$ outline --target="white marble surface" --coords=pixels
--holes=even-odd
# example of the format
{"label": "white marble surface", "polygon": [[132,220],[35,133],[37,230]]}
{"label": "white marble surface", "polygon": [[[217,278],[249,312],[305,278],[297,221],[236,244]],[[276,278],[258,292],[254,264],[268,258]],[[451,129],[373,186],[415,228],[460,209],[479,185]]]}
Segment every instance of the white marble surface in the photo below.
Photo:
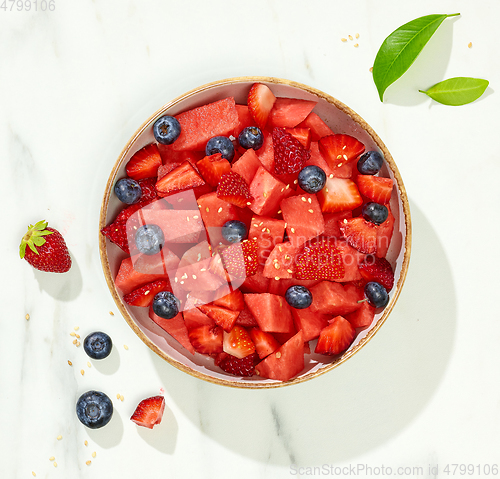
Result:
{"label": "white marble surface", "polygon": [[[0,477],[8,479],[37,478],[269,478],[333,476],[337,467],[353,466],[343,474],[384,477],[380,467],[405,468],[412,477],[436,477],[428,465],[439,466],[439,478],[447,464],[499,465],[500,357],[498,218],[500,164],[497,149],[500,104],[496,92],[500,76],[498,34],[500,4],[497,0],[343,1],[206,1],[55,0],[55,12],[0,11],[0,144],[4,254],[1,277],[0,362]],[[138,338],[119,315],[104,281],[98,253],[98,214],[107,176],[123,145],[142,122],[167,101],[200,83],[240,75],[267,75],[297,80],[329,93],[353,108],[377,131],[398,163],[412,205],[413,253],[406,285],[390,318],[369,345],[340,368],[305,384],[268,391],[236,390],[203,382],[178,371],[157,357]],[[445,21],[410,71],[387,91],[385,104],[380,104],[369,70],[381,41],[396,27],[420,15],[459,12],[462,16]],[[75,263],[69,273],[59,276],[36,272],[18,257],[18,245],[28,223],[44,218],[64,234]],[[487,78],[491,85],[481,100],[463,107],[445,107],[416,92],[453,75]],[[91,387],[108,392],[115,405],[115,414],[109,426],[93,432],[80,425],[74,413],[76,397]],[[116,346],[110,359],[88,366],[84,351],[72,344],[71,330],[77,325],[82,336],[98,328],[109,332]],[[151,431],[139,428],[128,420],[139,399],[158,393],[164,387],[167,407],[162,424]],[[339,39],[359,32],[358,48]],[[58,468],[48,459],[54,455]]]}

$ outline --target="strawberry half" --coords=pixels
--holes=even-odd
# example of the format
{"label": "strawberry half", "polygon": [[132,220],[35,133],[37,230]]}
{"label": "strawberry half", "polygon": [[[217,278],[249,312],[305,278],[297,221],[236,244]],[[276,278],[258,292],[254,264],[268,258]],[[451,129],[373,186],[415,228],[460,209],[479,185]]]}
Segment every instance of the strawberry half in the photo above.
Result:
{"label": "strawberry half", "polygon": [[251,114],[257,125],[261,129],[265,128],[269,114],[276,100],[276,98],[270,89],[265,84],[255,83],[250,90],[247,99],[247,104]]}
{"label": "strawberry half", "polygon": [[226,354],[222,356],[217,359],[216,363],[221,369],[230,374],[238,376],[243,376],[247,377],[252,376],[255,372],[255,366],[258,360],[258,355],[254,353],[240,359],[232,355]]}
{"label": "strawberry half", "polygon": [[369,175],[358,175],[357,182],[360,193],[377,203],[384,204],[389,203],[391,197],[393,186],[393,182],[391,178],[380,177]]}
{"label": "strawberry half", "polygon": [[331,242],[324,238],[314,240],[304,246],[302,252],[297,255],[296,264],[296,278],[302,280],[327,280],[334,281],[345,277],[345,270],[341,251],[336,247],[334,242]]}
{"label": "strawberry half", "polygon": [[323,137],[319,141],[319,149],[328,164],[333,171],[356,159],[360,155],[364,152],[365,148],[363,144],[355,138],[349,135],[343,134],[334,134]]}
{"label": "strawberry half", "polygon": [[253,240],[245,240],[240,243],[235,243],[222,251],[222,257],[224,265],[227,271],[232,277],[243,278],[257,274],[258,264],[257,241],[252,239]]}
{"label": "strawberry half", "polygon": [[285,128],[285,131],[300,142],[307,151],[310,147],[311,141],[311,130],[308,128],[301,128],[295,127],[297,128]]}
{"label": "strawberry half", "polygon": [[286,132],[284,128],[274,127],[272,133],[274,156],[274,168],[276,174],[286,174],[299,172],[310,157],[310,151],[304,148],[304,146],[295,138],[290,134]]}
{"label": "strawberry half", "polygon": [[213,301],[213,304],[219,306],[235,311],[242,311],[245,307],[244,299],[243,294],[239,289],[237,289],[226,295]]}
{"label": "strawberry half", "polygon": [[205,182],[196,171],[192,165],[187,161],[182,163],[182,164],[175,168],[156,182],[156,189],[160,196],[165,196],[173,192],[185,190],[197,187],[205,184]]}
{"label": "strawberry half", "polygon": [[218,326],[205,325],[193,329],[189,331],[189,339],[193,347],[199,352],[203,354],[217,354],[223,352],[223,330]]}
{"label": "strawberry half", "polygon": [[217,153],[212,155],[204,157],[203,159],[199,160],[196,164],[201,174],[205,180],[210,186],[215,187],[217,186],[222,176],[227,173],[231,172],[231,166],[228,160],[222,157],[222,153]]}
{"label": "strawberry half", "polygon": [[149,307],[153,300],[155,295],[161,291],[165,291],[170,290],[170,286],[167,282],[162,280],[158,280],[147,284],[125,295],[124,295],[123,299],[127,304],[135,306],[145,307]]}
{"label": "strawberry half", "polygon": [[266,357],[278,349],[281,345],[271,333],[265,332],[257,328],[252,328],[250,331],[250,336],[255,346],[255,350],[259,356],[260,360]]}
{"label": "strawberry half", "polygon": [[321,330],[319,338],[315,349],[315,353],[330,355],[335,355],[340,354],[349,348],[353,341],[356,334],[355,328],[347,320],[341,316],[337,316],[330,321],[328,326]]}
{"label": "strawberry half", "polygon": [[366,257],[362,263],[357,266],[363,278],[368,282],[374,281],[380,283],[389,292],[392,288],[394,284],[394,272],[389,262],[384,258],[379,258],[371,255]]}
{"label": "strawberry half", "polygon": [[151,429],[156,425],[161,423],[161,422],[165,407],[165,400],[163,396],[154,396],[141,401],[136,408],[130,419],[138,425],[144,427]]}
{"label": "strawberry half", "polygon": [[126,170],[127,176],[136,180],[157,176],[158,169],[162,164],[161,157],[156,143],[151,143],[135,153],[128,162],[126,166]]}
{"label": "strawberry half", "polygon": [[350,179],[334,177],[332,178],[328,177],[326,181],[325,187],[316,194],[323,213],[334,213],[339,212],[352,211],[363,203],[363,200],[355,183]]}
{"label": "strawberry half", "polygon": [[224,330],[223,345],[223,350],[224,352],[241,359],[255,352],[255,346],[248,331],[240,326],[236,325],[228,332]]}
{"label": "strawberry half", "polygon": [[244,178],[240,175],[232,171],[231,171],[221,176],[217,189],[217,197],[234,205],[243,208],[254,199],[253,198],[250,193],[249,187]]}
{"label": "strawberry half", "polygon": [[228,332],[231,331],[239,314],[239,311],[233,311],[220,306],[218,306],[211,304],[207,304],[203,305],[199,305],[197,308],[210,318],[214,320],[216,324]]}
{"label": "strawberry half", "polygon": [[36,269],[41,271],[50,272],[63,273],[68,271],[72,264],[70,255],[64,239],[60,233],[56,230],[47,226],[47,222],[43,220],[29,226],[29,229],[22,239],[20,246],[20,257],[25,260]]}
{"label": "strawberry half", "polygon": [[340,229],[348,244],[360,252],[368,254],[375,253],[377,248],[377,227],[371,222],[366,221],[362,218],[357,217],[349,219],[346,218],[339,223]]}

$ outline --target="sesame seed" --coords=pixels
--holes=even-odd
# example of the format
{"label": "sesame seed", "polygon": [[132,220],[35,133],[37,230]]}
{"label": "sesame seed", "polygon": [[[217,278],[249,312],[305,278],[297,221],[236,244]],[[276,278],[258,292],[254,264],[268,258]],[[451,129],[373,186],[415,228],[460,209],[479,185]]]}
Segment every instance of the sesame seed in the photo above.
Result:
{"label": "sesame seed", "polygon": [[25,317],[26,320],[29,320],[30,319],[30,315],[28,314],[26,314]]}
{"label": "sesame seed", "polygon": [[205,209],[207,213],[209,212],[209,208],[207,206]]}
{"label": "sesame seed", "polygon": [[278,210],[277,214],[281,214],[282,212],[282,210]]}
{"label": "sesame seed", "polygon": [[119,393],[116,395],[117,399],[120,399],[120,394]]}
{"label": "sesame seed", "polygon": [[307,201],[305,197],[301,197],[301,200],[305,202]]}
{"label": "sesame seed", "polygon": [[69,359],[68,361],[68,365],[72,366],[72,363]]}
{"label": "sesame seed", "polygon": [[259,239],[255,236],[255,237],[252,238],[255,240]]}
{"label": "sesame seed", "polygon": [[75,337],[76,335],[76,333],[75,332],[71,332],[70,335],[70,336]]}
{"label": "sesame seed", "polygon": [[84,442],[85,447],[86,446],[88,446],[88,442],[86,439]]}
{"label": "sesame seed", "polygon": [[33,471],[32,470],[32,474],[35,478],[36,477],[36,473]]}
{"label": "sesame seed", "polygon": [[341,41],[343,42],[347,42],[347,39],[343,37],[342,39],[341,37]]}
{"label": "sesame seed", "polygon": [[356,43],[354,45],[355,48],[359,47],[359,45],[360,44]]}
{"label": "sesame seed", "polygon": [[312,200],[309,196],[308,201],[311,205],[312,204]]}
{"label": "sesame seed", "polygon": [[314,213],[313,209],[308,209],[308,212],[313,213]]}
{"label": "sesame seed", "polygon": [[287,269],[287,272],[291,274],[294,272],[290,269]]}
{"label": "sesame seed", "polygon": [[96,454],[95,450],[92,454],[92,457],[95,458],[96,456]]}
{"label": "sesame seed", "polygon": [[472,42],[469,42],[468,47],[468,48],[472,48]]}
{"label": "sesame seed", "polygon": [[284,186],[281,190],[282,193],[285,189],[285,188]]}
{"label": "sesame seed", "polygon": [[278,263],[274,263],[274,267],[277,269],[280,269],[280,265]]}
{"label": "sesame seed", "polygon": [[185,274],[180,278],[183,279],[187,279],[188,277],[187,273],[183,273]]}
{"label": "sesame seed", "polygon": [[123,402],[124,400],[124,396],[122,395],[120,395],[120,401]]}
{"label": "sesame seed", "polygon": [[258,226],[262,226],[263,224],[263,222],[260,222]]}
{"label": "sesame seed", "polygon": [[91,465],[91,461],[89,460],[87,460],[86,463],[87,466]]}
{"label": "sesame seed", "polygon": [[347,155],[344,154],[343,157],[346,162],[348,159]]}
{"label": "sesame seed", "polygon": [[56,467],[57,467],[57,462],[53,462],[53,466]]}
{"label": "sesame seed", "polygon": [[126,350],[130,349],[129,348],[125,343],[124,348]]}
{"label": "sesame seed", "polygon": [[353,40],[353,39],[352,35],[348,35],[349,40]]}
{"label": "sesame seed", "polygon": [[79,334],[75,334],[75,337],[78,339],[80,339],[80,335]]}
{"label": "sesame seed", "polygon": [[286,261],[287,260],[291,259],[291,258],[287,253],[285,256]]}
{"label": "sesame seed", "polygon": [[178,279],[176,276],[174,279],[175,283],[179,282],[178,281]]}
{"label": "sesame seed", "polygon": [[256,227],[260,226],[257,224],[252,225],[255,227]]}
{"label": "sesame seed", "polygon": [[343,221],[345,225],[346,224],[348,223],[348,222],[346,218],[345,217]]}
{"label": "sesame seed", "polygon": [[201,253],[198,253],[197,260],[198,263],[201,259]]}
{"label": "sesame seed", "polygon": [[333,178],[334,176],[335,175],[331,174],[330,173],[329,178]]}
{"label": "sesame seed", "polygon": [[356,33],[355,36],[356,39],[358,39],[360,35],[358,34],[360,33]]}
{"label": "sesame seed", "polygon": [[197,279],[196,275],[193,274],[192,276],[194,280],[195,279],[196,280]]}
{"label": "sesame seed", "polygon": [[219,207],[218,212],[219,213],[223,212],[222,211],[222,207]]}
{"label": "sesame seed", "polygon": [[339,154],[338,156],[337,154],[337,159],[341,159],[342,157],[343,156]]}
{"label": "sesame seed", "polygon": [[112,316],[114,316],[114,312],[113,311],[109,311],[109,314]]}
{"label": "sesame seed", "polygon": [[52,455],[50,458],[49,456],[49,461],[54,461],[55,459],[54,455],[53,457]]}
{"label": "sesame seed", "polygon": [[183,201],[183,198],[179,198],[178,201],[179,203]]}
{"label": "sesame seed", "polygon": [[144,293],[146,294],[149,294],[150,290],[148,290]]}
{"label": "sesame seed", "polygon": [[281,357],[281,353],[278,351],[276,354],[276,358],[279,359]]}
{"label": "sesame seed", "polygon": [[328,193],[329,190],[327,186],[325,189],[326,194],[327,193]]}
{"label": "sesame seed", "polygon": [[201,270],[200,268],[200,272],[205,272],[206,270],[206,268],[202,268]]}
{"label": "sesame seed", "polygon": [[90,368],[91,367],[91,363],[89,362],[87,362],[87,366]]}
{"label": "sesame seed", "polygon": [[370,67],[369,70],[369,72],[372,72],[373,71],[373,67]]}
{"label": "sesame seed", "polygon": [[76,347],[79,347],[81,343],[78,341],[76,343]]}
{"label": "sesame seed", "polygon": [[186,218],[189,223],[190,219],[188,215]]}
{"label": "sesame seed", "polygon": [[74,329],[76,331],[78,331],[79,330],[79,326],[75,326]]}
{"label": "sesame seed", "polygon": [[265,226],[264,229],[263,227],[261,231],[263,232],[267,231],[266,230]]}
{"label": "sesame seed", "polygon": [[270,233],[270,229],[268,228],[266,228],[267,233]]}
{"label": "sesame seed", "polygon": [[341,167],[342,165],[342,163],[338,163],[337,166],[337,167]]}
{"label": "sesame seed", "polygon": [[60,436],[56,436],[58,437],[55,439],[60,440],[62,439],[62,435],[58,435]]}
{"label": "sesame seed", "polygon": [[197,219],[200,217],[198,215],[194,215],[193,218],[193,219]]}
{"label": "sesame seed", "polygon": [[77,339],[74,339],[72,343],[75,344],[77,343]]}
{"label": "sesame seed", "polygon": [[285,221],[284,228],[286,229],[287,228],[287,224]]}
{"label": "sesame seed", "polygon": [[277,275],[274,279],[278,281],[280,279]]}
{"label": "sesame seed", "polygon": [[247,202],[247,206],[250,206],[251,204],[251,202]]}
{"label": "sesame seed", "polygon": [[296,180],[298,179],[294,180],[293,184],[294,182],[294,184],[298,184],[298,180]]}
{"label": "sesame seed", "polygon": [[85,372],[82,368],[81,371],[80,370],[82,377],[85,373]]}
{"label": "sesame seed", "polygon": [[265,191],[263,194],[264,199],[265,198],[267,198],[267,194]]}
{"label": "sesame seed", "polygon": [[295,230],[292,226],[291,231],[293,233],[295,233]]}
{"label": "sesame seed", "polygon": [[282,247],[280,246],[278,246],[279,251],[282,252]]}
{"label": "sesame seed", "polygon": [[290,186],[291,185],[287,184],[285,189],[289,189]]}

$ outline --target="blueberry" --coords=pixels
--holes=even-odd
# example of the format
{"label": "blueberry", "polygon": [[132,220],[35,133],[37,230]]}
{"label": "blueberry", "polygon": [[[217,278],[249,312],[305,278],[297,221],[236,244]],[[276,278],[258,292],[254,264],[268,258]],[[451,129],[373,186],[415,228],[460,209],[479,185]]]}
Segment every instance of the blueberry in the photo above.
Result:
{"label": "blueberry", "polygon": [[222,157],[230,161],[234,158],[234,146],[232,142],[229,138],[222,136],[216,136],[209,139],[206,145],[205,152],[206,156],[212,155],[217,153],[221,153]]}
{"label": "blueberry", "polygon": [[85,339],[83,344],[86,354],[90,357],[97,360],[106,358],[110,354],[112,347],[112,341],[110,337],[105,333],[101,332],[95,332],[88,335]]}
{"label": "blueberry", "polygon": [[79,420],[86,426],[92,429],[100,428],[106,425],[111,419],[113,412],[113,405],[109,397],[104,393],[97,391],[88,391],[80,396],[76,405],[76,412]]}
{"label": "blueberry", "polygon": [[359,172],[364,175],[374,175],[379,172],[382,166],[383,162],[383,158],[381,154],[377,151],[368,151],[362,155],[359,159],[357,163],[357,168]]}
{"label": "blueberry", "polygon": [[160,318],[169,319],[173,318],[179,313],[179,307],[177,298],[169,291],[161,291],[155,295],[152,305],[153,305],[153,310],[156,315],[162,317]]}
{"label": "blueberry", "polygon": [[378,225],[382,223],[387,219],[388,215],[388,208],[380,203],[370,202],[363,205],[362,210],[362,215],[365,220],[370,221]]}
{"label": "blueberry", "polygon": [[115,183],[114,191],[118,199],[122,202],[126,204],[133,204],[137,203],[140,199],[142,195],[142,190],[139,184],[136,180],[129,178],[122,178]]}
{"label": "blueberry", "polygon": [[159,226],[154,224],[147,224],[142,226],[137,230],[135,238],[136,245],[139,251],[147,255],[154,255],[160,251],[165,241],[163,232]]}
{"label": "blueberry", "polygon": [[175,118],[171,116],[163,116],[155,122],[153,127],[153,131],[156,141],[162,144],[168,145],[173,143],[179,136],[181,132],[181,127],[179,121]]}
{"label": "blueberry", "polygon": [[243,222],[236,220],[230,220],[225,223],[222,227],[221,231],[222,235],[227,242],[232,243],[237,243],[242,241],[246,238],[248,231],[246,226]]}
{"label": "blueberry", "polygon": [[308,193],[316,193],[323,189],[325,185],[326,181],[326,174],[323,169],[315,165],[309,165],[304,168],[299,172],[298,179],[298,183],[301,189],[302,189]]}
{"label": "blueberry", "polygon": [[379,283],[374,281],[366,283],[364,290],[365,296],[370,304],[376,308],[385,307],[389,301],[389,297],[387,292],[385,288]]}
{"label": "blueberry", "polygon": [[285,294],[285,298],[290,306],[296,309],[303,309],[307,308],[311,305],[312,301],[312,295],[309,289],[303,286],[295,285],[288,288]]}
{"label": "blueberry", "polygon": [[254,126],[250,126],[243,129],[238,137],[238,141],[241,147],[245,149],[252,149],[257,150],[261,148],[263,144],[264,138],[262,132],[258,127]]}

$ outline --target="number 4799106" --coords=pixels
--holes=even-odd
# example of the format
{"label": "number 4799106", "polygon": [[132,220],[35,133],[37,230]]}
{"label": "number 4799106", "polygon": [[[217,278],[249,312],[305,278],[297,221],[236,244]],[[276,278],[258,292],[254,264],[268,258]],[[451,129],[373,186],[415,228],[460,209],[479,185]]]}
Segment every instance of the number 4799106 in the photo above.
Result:
{"label": "number 4799106", "polygon": [[0,9],[6,11],[28,11],[32,10],[37,11],[54,11],[56,6],[55,4],[55,0],[3,0],[0,5]]}

